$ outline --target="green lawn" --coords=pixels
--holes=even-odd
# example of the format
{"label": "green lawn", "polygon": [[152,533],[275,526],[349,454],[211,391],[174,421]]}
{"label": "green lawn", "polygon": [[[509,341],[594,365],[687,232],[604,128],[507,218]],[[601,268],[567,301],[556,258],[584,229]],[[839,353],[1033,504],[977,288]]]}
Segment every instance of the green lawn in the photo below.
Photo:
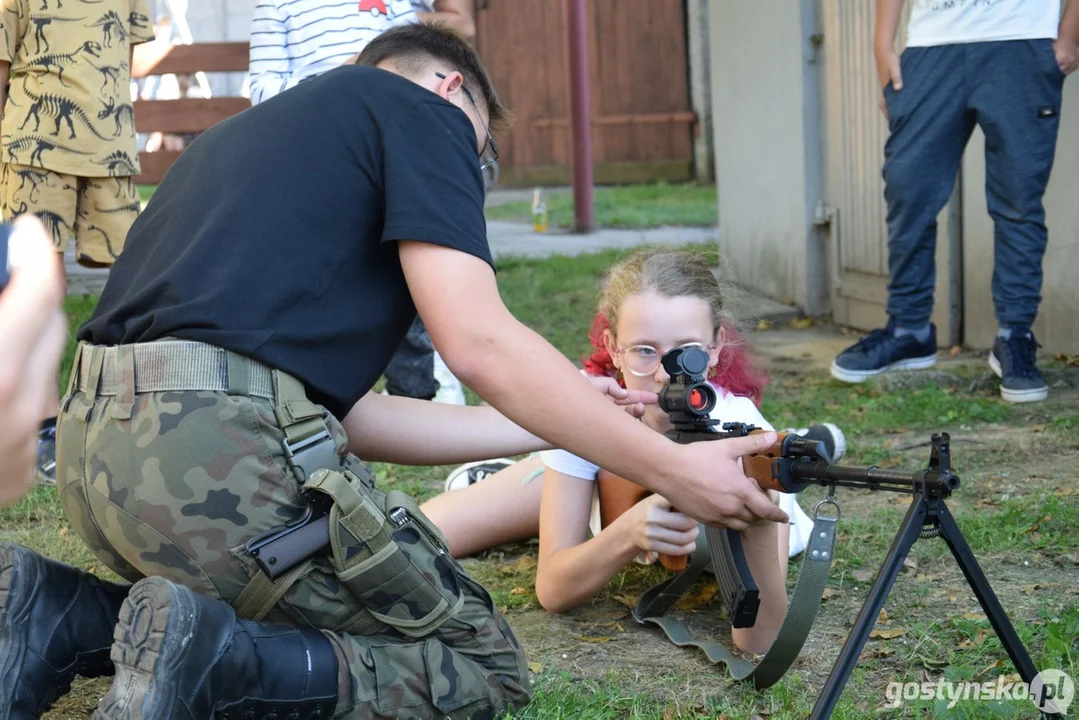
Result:
{"label": "green lawn", "polygon": [[[932,381],[893,391],[873,382],[852,387],[832,381],[824,372],[777,369],[761,410],[777,427],[829,419],[845,429],[849,444],[847,463],[919,469],[928,461],[927,434],[941,429],[953,433],[953,460],[963,484],[948,504],[1038,667],[1060,668],[1079,680],[1079,481],[1074,469],[1079,460],[1079,391],[1056,388],[1047,403],[1019,407],[1002,403],[994,388],[974,389],[974,382],[985,372],[980,364],[949,368],[951,383]],[[535,701],[515,718],[694,718],[787,720],[807,716],[905,512],[908,500],[896,494],[839,490],[843,510],[828,595],[803,657],[779,684],[762,692],[732,681],[695,652],[672,647],[652,628],[637,627],[624,605],[664,575],[654,567],[630,566],[594,602],[569,614],[553,617],[540,610],[533,591],[536,545],[501,548],[464,563],[490,590],[527,650],[535,676]],[[882,707],[888,682],[990,681],[1014,671],[941,540],[918,541],[890,596],[877,628],[889,631],[869,641],[833,717],[842,719],[883,717],[959,719],[1036,717],[1029,702],[960,700],[957,704],[918,699],[892,711]],[[582,257],[499,261],[499,290],[511,311],[575,361],[590,348],[586,336],[603,273],[620,255],[611,251]],[[109,576],[69,529],[52,488],[37,488],[20,504],[0,510],[0,538],[12,539]],[[382,485],[406,490],[423,499],[438,493],[448,467],[413,468],[373,465]],[[82,682],[47,718],[86,718],[109,681]],[[683,612],[681,617],[715,627],[716,640],[731,644],[718,599]],[[67,299],[73,329],[90,313],[94,298]],[[824,491],[815,487],[803,492],[802,505],[810,512]],[[802,560],[791,563],[791,588]],[[696,249],[715,258],[714,247]]]}
{"label": "green lawn", "polygon": [[[706,226],[716,225],[717,220],[716,189],[714,185],[676,184],[658,183],[652,184],[596,187],[594,194],[594,219],[597,227],[644,229],[669,225]],[[546,195],[550,228],[568,228],[574,226],[574,211],[572,194],[563,190],[553,190]],[[486,210],[487,219],[526,222],[532,222],[531,201],[491,205]],[[140,198],[146,203],[152,195],[156,186],[139,185]]]}
{"label": "green lawn", "polygon": [[[717,223],[716,189],[714,185],[656,183],[652,184],[595,187],[593,200],[594,220],[597,227],[644,229],[668,225],[711,226]],[[574,226],[574,209],[572,193],[562,192],[548,193],[546,199],[549,224],[551,228],[568,228]],[[532,222],[531,201],[507,203],[488,207],[486,213],[488,219]]]}

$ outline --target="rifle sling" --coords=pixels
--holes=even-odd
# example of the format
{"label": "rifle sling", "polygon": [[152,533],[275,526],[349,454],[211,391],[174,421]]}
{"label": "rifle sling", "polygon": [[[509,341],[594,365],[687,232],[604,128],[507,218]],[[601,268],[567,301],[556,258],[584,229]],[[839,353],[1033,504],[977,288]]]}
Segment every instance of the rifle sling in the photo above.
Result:
{"label": "rifle sling", "polygon": [[757,664],[735,656],[728,648],[719,643],[696,640],[679,621],[664,616],[667,610],[689,589],[707,567],[711,559],[703,526],[697,538],[697,547],[686,570],[650,589],[642,595],[632,614],[639,624],[649,622],[659,626],[673,643],[679,646],[694,646],[700,648],[712,663],[724,663],[733,679],[751,681],[757,689],[764,689],[778,682],[797,658],[811,629],[820,606],[834,554],[837,518],[818,515],[815,519],[810,542],[804,553],[803,565],[781,627],[770,649]]}

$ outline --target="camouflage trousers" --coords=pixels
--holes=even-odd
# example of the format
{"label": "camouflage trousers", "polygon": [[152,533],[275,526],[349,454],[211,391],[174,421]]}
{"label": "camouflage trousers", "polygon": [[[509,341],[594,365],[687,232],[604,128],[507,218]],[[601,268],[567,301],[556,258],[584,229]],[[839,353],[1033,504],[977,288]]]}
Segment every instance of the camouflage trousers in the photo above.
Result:
{"label": "camouflage trousers", "polygon": [[[248,540],[298,517],[306,503],[282,445],[283,433],[269,398],[200,390],[139,391],[137,365],[124,372],[92,361],[95,354],[85,343],[80,349],[68,394],[62,400],[57,425],[57,482],[63,509],[74,529],[103,563],[132,583],[146,576],[161,576],[232,605],[259,569],[244,547]],[[458,612],[425,637],[408,637],[389,627],[367,636],[334,632],[364,607],[364,602],[320,559],[282,596],[264,618],[265,622],[323,629],[343,660],[342,687],[349,687],[337,717],[486,717],[525,704],[529,698],[528,666],[520,646],[488,593],[446,554],[464,599]],[[345,430],[327,412],[322,416],[347,467],[366,472],[356,457],[347,454]]]}

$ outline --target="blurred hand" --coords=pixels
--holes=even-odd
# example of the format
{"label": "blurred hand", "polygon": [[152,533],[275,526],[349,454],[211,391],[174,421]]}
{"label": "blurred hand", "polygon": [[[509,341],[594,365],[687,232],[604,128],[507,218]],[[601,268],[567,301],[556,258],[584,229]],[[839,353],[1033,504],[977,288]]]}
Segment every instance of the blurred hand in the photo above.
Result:
{"label": "blurred hand", "polygon": [[1077,42],[1075,38],[1059,37],[1053,44],[1053,48],[1059,68],[1066,76],[1077,69]]}
{"label": "blurred hand", "polygon": [[643,416],[646,405],[658,403],[658,394],[641,391],[630,391],[620,386],[614,378],[601,376],[587,376],[594,386],[619,406],[623,406],[629,414],[638,418]]}
{"label": "blurred hand", "polygon": [[893,48],[875,53],[878,78],[881,89],[879,100],[879,105],[884,117],[888,119],[888,109],[883,90],[890,81],[895,91],[900,91],[903,86],[900,58]]}

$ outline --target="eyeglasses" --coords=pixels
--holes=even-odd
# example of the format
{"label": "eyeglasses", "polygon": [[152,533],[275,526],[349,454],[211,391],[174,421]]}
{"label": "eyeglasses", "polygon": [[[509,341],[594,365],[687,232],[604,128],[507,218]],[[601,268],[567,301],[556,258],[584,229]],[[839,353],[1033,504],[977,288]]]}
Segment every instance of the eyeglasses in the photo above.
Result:
{"label": "eyeglasses", "polygon": [[[636,345],[626,348],[619,348],[615,354],[622,358],[624,369],[632,374],[643,377],[653,375],[659,367],[664,353],[650,345]],[[716,345],[706,345],[694,342],[678,346],[679,348],[696,347],[706,351],[710,354],[716,349]]]}
{"label": "eyeglasses", "polygon": [[[490,178],[497,179],[498,174],[496,165],[499,155],[496,143],[487,125],[484,121],[473,96],[466,86],[462,85],[461,88],[470,102],[473,106],[486,134],[486,141],[479,153],[481,163],[480,169],[484,176],[485,182]],[[435,75],[442,79],[446,79],[447,75],[436,71]],[[484,158],[490,151],[486,161]]]}

